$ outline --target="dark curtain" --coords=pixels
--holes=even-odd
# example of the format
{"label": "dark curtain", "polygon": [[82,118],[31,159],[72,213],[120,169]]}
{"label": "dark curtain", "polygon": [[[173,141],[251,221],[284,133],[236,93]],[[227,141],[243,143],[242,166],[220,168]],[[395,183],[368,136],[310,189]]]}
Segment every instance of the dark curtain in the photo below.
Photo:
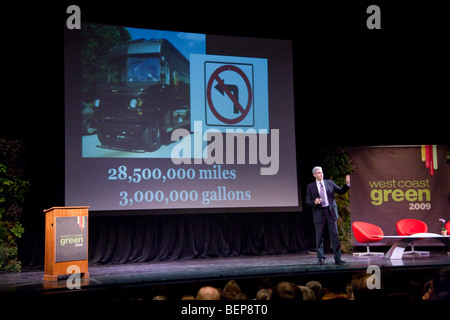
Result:
{"label": "dark curtain", "polygon": [[305,216],[301,213],[230,213],[226,214],[166,215],[125,216],[105,217],[89,217],[89,264],[119,263],[187,259],[211,257],[221,257],[245,255],[257,255],[305,252],[310,246],[311,232],[305,228]]}

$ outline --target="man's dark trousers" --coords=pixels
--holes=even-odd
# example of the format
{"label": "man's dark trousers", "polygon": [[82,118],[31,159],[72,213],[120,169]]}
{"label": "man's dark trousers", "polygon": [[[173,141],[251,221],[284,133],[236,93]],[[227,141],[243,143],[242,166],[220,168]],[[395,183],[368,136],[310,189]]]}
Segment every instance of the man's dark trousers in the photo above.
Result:
{"label": "man's dark trousers", "polygon": [[314,223],[315,226],[316,240],[317,255],[318,259],[325,259],[324,251],[323,236],[324,231],[326,226],[327,226],[329,233],[331,245],[334,253],[334,259],[341,259],[341,251],[338,233],[337,222],[332,218],[329,206],[322,208],[322,221],[319,223]]}

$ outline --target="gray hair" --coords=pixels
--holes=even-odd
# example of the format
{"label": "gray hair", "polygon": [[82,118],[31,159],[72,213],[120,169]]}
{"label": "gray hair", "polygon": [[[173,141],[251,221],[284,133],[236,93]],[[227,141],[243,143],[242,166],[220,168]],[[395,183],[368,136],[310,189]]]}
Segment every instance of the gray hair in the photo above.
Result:
{"label": "gray hair", "polygon": [[316,171],[321,170],[319,171],[323,171],[322,168],[323,167],[317,166],[312,169],[313,176],[316,172]]}

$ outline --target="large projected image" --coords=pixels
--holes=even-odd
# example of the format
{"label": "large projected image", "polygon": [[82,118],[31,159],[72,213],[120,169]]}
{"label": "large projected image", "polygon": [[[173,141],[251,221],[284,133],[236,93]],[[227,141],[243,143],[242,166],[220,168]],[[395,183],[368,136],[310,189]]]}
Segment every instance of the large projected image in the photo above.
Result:
{"label": "large projected image", "polygon": [[285,40],[220,36],[83,23],[80,31],[65,31],[66,136],[66,156],[65,199],[66,205],[90,205],[92,211],[141,210],[162,213],[161,209],[196,209],[200,212],[213,211],[218,208],[242,208],[246,211],[286,210],[295,211],[300,209],[296,166],[291,41]]}

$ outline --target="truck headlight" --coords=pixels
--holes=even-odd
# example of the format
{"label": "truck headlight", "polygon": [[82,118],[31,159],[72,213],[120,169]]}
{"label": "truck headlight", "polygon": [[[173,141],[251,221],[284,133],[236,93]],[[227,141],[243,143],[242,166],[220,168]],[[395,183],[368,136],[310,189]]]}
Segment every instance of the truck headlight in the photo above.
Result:
{"label": "truck headlight", "polygon": [[130,100],[129,104],[130,108],[134,109],[135,108],[136,108],[138,102],[137,99],[134,98]]}
{"label": "truck headlight", "polygon": [[143,103],[142,99],[140,98],[134,98],[129,101],[129,106],[131,109],[135,109],[137,107],[142,107]]}

